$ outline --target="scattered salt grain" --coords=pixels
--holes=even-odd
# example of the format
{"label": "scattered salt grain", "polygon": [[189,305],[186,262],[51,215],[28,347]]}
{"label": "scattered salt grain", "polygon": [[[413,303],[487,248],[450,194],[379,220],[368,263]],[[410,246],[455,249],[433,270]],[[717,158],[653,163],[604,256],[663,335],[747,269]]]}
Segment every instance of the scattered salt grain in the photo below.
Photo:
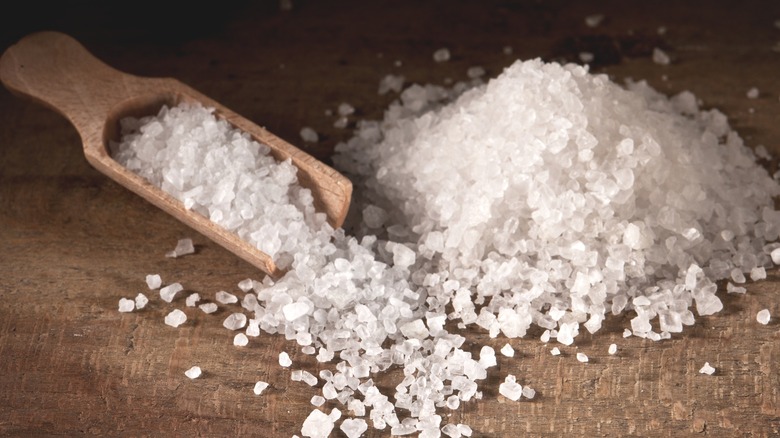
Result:
{"label": "scattered salt grain", "polygon": [[777,248],[771,251],[771,256],[772,262],[776,265],[780,265],[780,247]]}
{"label": "scattered salt grain", "polygon": [[728,282],[726,286],[727,293],[732,294],[744,294],[748,291],[745,287],[739,286],[735,286],[732,282]]}
{"label": "scattered salt grain", "polygon": [[216,312],[218,308],[217,304],[213,303],[203,303],[205,304],[201,304],[198,306],[204,313],[208,314]]}
{"label": "scattered salt grain", "polygon": [[334,426],[334,421],[330,416],[319,410],[314,409],[304,421],[301,430],[301,432],[304,437],[315,438],[325,438],[329,436]]}
{"label": "scattered salt grain", "polygon": [[147,305],[149,300],[148,299],[143,293],[139,293],[135,298],[135,305],[136,309],[142,309]]}
{"label": "scattered salt grain", "polygon": [[467,77],[471,79],[476,79],[481,77],[485,75],[486,72],[484,68],[480,66],[474,66],[467,69]]}
{"label": "scattered salt grain", "polygon": [[760,93],[758,89],[759,88],[753,87],[749,89],[746,94],[746,97],[750,99],[755,99],[759,97]]}
{"label": "scattered salt grain", "polygon": [[349,438],[358,438],[362,436],[366,431],[368,429],[368,425],[365,420],[361,419],[349,418],[343,421],[340,426],[340,430]]}
{"label": "scattered salt grain", "polygon": [[255,395],[261,395],[262,393],[269,385],[268,383],[262,381],[258,381],[254,386],[253,391]]}
{"label": "scattered salt grain", "polygon": [[631,337],[633,334],[631,330],[629,329],[624,329],[622,336],[625,338]]}
{"label": "scattered salt grain", "polygon": [[186,298],[185,303],[187,307],[195,307],[200,300],[201,298],[199,294],[200,293],[192,293]]}
{"label": "scattered salt grain", "polygon": [[176,282],[160,289],[160,296],[162,300],[166,302],[171,303],[177,293],[183,290],[183,286],[180,283]]}
{"label": "scattered salt grain", "polygon": [[247,322],[247,318],[245,314],[237,312],[230,315],[223,321],[223,325],[226,329],[233,330],[238,330],[246,326]]}
{"label": "scattered salt grain", "polygon": [[223,291],[218,291],[215,296],[216,301],[217,301],[222,304],[231,304],[236,303],[238,302],[238,298],[234,295],[230,293]]}
{"label": "scattered salt grain", "polygon": [[243,333],[239,333],[234,336],[233,343],[233,345],[236,346],[243,347],[248,345],[249,341],[247,336]]}
{"label": "scattered salt grain", "polygon": [[519,400],[522,395],[522,386],[516,382],[516,378],[513,374],[508,374],[505,379],[499,386],[499,393],[505,397],[513,401]]}
{"label": "scattered salt grain", "polygon": [[164,320],[165,324],[174,327],[178,327],[188,320],[186,314],[182,311],[178,309],[175,309],[168,314],[167,314]]}
{"label": "scattered salt grain", "polygon": [[348,116],[354,114],[355,110],[353,106],[348,103],[344,102],[339,105],[337,111],[339,115],[344,116]]}
{"label": "scattered salt grain", "polygon": [[146,282],[149,289],[152,290],[159,288],[161,286],[162,282],[160,275],[156,274],[150,274],[146,276]]}
{"label": "scattered salt grain", "polygon": [[594,54],[590,52],[579,52],[578,56],[581,62],[585,63],[589,63],[593,61],[595,58]]}
{"label": "scattered salt grain", "polygon": [[613,344],[610,345],[608,349],[608,353],[611,355],[615,355],[617,352],[617,345],[613,343]]}
{"label": "scattered salt grain", "polygon": [[292,363],[292,362],[289,356],[286,352],[281,352],[279,355],[279,364],[283,367],[289,367]]}
{"label": "scattered salt grain", "polygon": [[396,93],[400,93],[403,87],[405,81],[405,77],[401,75],[385,75],[380,81],[378,90],[378,94],[383,95],[391,91]]}
{"label": "scattered salt grain", "polygon": [[446,48],[443,48],[436,50],[433,55],[433,60],[436,62],[445,62],[449,60],[450,58],[450,51]]}
{"label": "scattered salt grain", "polygon": [[653,48],[652,58],[653,62],[660,65],[670,65],[671,60],[668,54],[659,48]]}
{"label": "scattered salt grain", "polygon": [[185,238],[178,241],[175,249],[165,254],[166,257],[171,258],[175,258],[194,253],[194,248],[193,241],[189,238]]}
{"label": "scattered salt grain", "polygon": [[523,387],[522,392],[522,396],[530,400],[534,398],[536,393],[536,391],[527,385]]}
{"label": "scattered salt grain", "polygon": [[202,372],[201,368],[197,366],[194,366],[184,372],[186,376],[191,379],[195,379],[201,376]]}
{"label": "scattered salt grain", "polygon": [[500,351],[504,356],[509,357],[514,357],[515,353],[515,351],[513,347],[509,344],[505,344],[501,349]]}
{"label": "scattered salt grain", "polygon": [[251,291],[254,287],[254,282],[252,279],[248,278],[239,282],[237,286],[241,291],[246,293],[247,292]]}
{"label": "scattered salt grain", "polygon": [[591,28],[594,28],[600,25],[605,17],[603,14],[592,14],[587,16],[586,16],[584,20],[586,25]]}
{"label": "scattered salt grain", "polygon": [[300,131],[300,135],[303,141],[310,143],[315,143],[319,141],[319,137],[316,131],[310,127],[303,127]]}
{"label": "scattered salt grain", "polygon": [[760,324],[767,325],[770,321],[771,317],[770,313],[768,309],[763,309],[757,313],[756,319]]}
{"label": "scattered salt grain", "polygon": [[132,312],[135,308],[135,301],[128,299],[124,298],[120,298],[118,307],[118,311],[124,313],[128,312]]}
{"label": "scattered salt grain", "polygon": [[704,366],[699,370],[699,373],[703,374],[712,375],[717,370],[708,363],[710,362],[705,362]]}
{"label": "scattered salt grain", "polygon": [[580,362],[585,363],[589,361],[589,359],[587,355],[583,353],[579,352],[576,355],[576,359]]}
{"label": "scattered salt grain", "polygon": [[553,356],[557,356],[561,354],[561,353],[558,347],[553,347],[550,352]]}

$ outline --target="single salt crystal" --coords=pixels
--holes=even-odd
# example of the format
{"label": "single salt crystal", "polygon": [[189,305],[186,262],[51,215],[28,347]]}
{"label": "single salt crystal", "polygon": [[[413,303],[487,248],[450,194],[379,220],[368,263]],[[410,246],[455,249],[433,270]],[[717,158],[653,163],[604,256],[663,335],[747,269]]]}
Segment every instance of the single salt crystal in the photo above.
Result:
{"label": "single salt crystal", "polygon": [[259,321],[255,319],[250,319],[245,333],[248,336],[256,337],[260,335]]}
{"label": "single salt crystal", "polygon": [[480,351],[479,360],[479,364],[484,368],[488,368],[497,365],[496,357],[495,355],[495,351],[492,347],[488,346],[483,346]]}
{"label": "single salt crystal", "polygon": [[617,345],[613,343],[609,346],[608,351],[609,354],[612,355],[616,354],[617,350]]}
{"label": "single salt crystal", "polygon": [[450,58],[450,51],[446,48],[441,48],[437,50],[436,50],[433,55],[433,60],[436,62],[445,62],[449,60]]}
{"label": "single salt crystal", "polygon": [[148,299],[143,293],[139,293],[135,298],[135,306],[138,310],[142,309],[147,305],[149,300]]}
{"label": "single salt crystal", "polygon": [[310,372],[303,370],[301,375],[301,379],[302,381],[310,386],[316,386],[318,382],[318,381],[317,377],[310,373]]}
{"label": "single salt crystal", "polygon": [[668,54],[659,48],[653,48],[652,58],[653,62],[660,65],[670,65],[671,60]]}
{"label": "single salt crystal", "polygon": [[286,352],[281,352],[279,355],[279,364],[283,367],[289,367],[292,363],[292,362],[289,356]]}
{"label": "single salt crystal", "polygon": [[262,381],[258,381],[254,386],[253,391],[255,395],[261,395],[262,393],[269,385],[268,383]]}
{"label": "single salt crystal", "polygon": [[249,341],[247,336],[243,333],[239,333],[234,336],[233,343],[233,345],[236,346],[242,347],[247,346]]}
{"label": "single salt crystal", "polygon": [[771,318],[770,313],[768,309],[763,309],[757,313],[756,319],[760,324],[767,325],[770,321]]}
{"label": "single salt crystal", "polygon": [[734,294],[743,294],[747,292],[747,290],[745,287],[737,286],[730,282],[728,282],[726,286],[727,293]]}
{"label": "single salt crystal", "polygon": [[187,307],[195,307],[197,303],[201,298],[199,294],[197,293],[192,293],[186,298],[185,303]]}
{"label": "single salt crystal", "polygon": [[319,137],[316,131],[310,127],[303,127],[300,131],[300,135],[303,141],[310,143],[315,143],[319,141]]}
{"label": "single salt crystal", "polygon": [[198,306],[204,313],[208,314],[216,312],[218,310],[218,306],[214,303],[203,303],[205,304],[201,304]]}
{"label": "single salt crystal", "polygon": [[708,363],[710,362],[705,362],[704,366],[699,370],[699,373],[704,374],[711,375],[717,370]]}
{"label": "single salt crystal", "polygon": [[245,327],[247,322],[247,318],[245,314],[236,312],[230,315],[223,321],[223,326],[230,330],[237,330]]}
{"label": "single salt crystal", "polygon": [[585,63],[589,63],[593,61],[595,58],[594,54],[590,52],[580,52],[578,56],[581,62]]}
{"label": "single salt crystal", "polygon": [[160,289],[160,296],[162,300],[166,302],[171,303],[176,294],[182,290],[183,290],[183,286],[180,283],[176,282]]}
{"label": "single salt crystal", "polygon": [[340,430],[349,438],[359,438],[365,433],[368,428],[368,424],[365,420],[357,418],[347,418],[342,422],[340,426]]}
{"label": "single salt crystal", "polygon": [[772,250],[770,255],[773,263],[776,265],[780,265],[780,247],[776,248],[777,249]]}
{"label": "single salt crystal", "polygon": [[304,421],[301,430],[301,432],[304,437],[315,438],[327,438],[330,434],[334,426],[334,422],[330,416],[319,410],[315,409],[308,416]]}
{"label": "single salt crystal", "polygon": [[202,372],[201,368],[197,366],[194,366],[184,372],[186,376],[191,379],[195,379],[201,376]]}
{"label": "single salt crystal", "polygon": [[378,90],[378,94],[383,95],[391,91],[398,93],[400,93],[403,87],[405,81],[405,77],[400,75],[387,75],[381,79]]}
{"label": "single salt crystal", "polygon": [[316,407],[319,407],[323,405],[326,401],[327,400],[323,397],[318,395],[314,395],[310,400],[310,403]]}
{"label": "single salt crystal", "polygon": [[561,354],[561,353],[558,347],[553,347],[550,352],[553,356],[557,356]]}
{"label": "single salt crystal", "polygon": [[239,289],[245,293],[251,291],[254,287],[254,283],[252,279],[248,278],[239,282],[238,285]]}
{"label": "single salt crystal", "polygon": [[605,18],[603,14],[592,14],[585,17],[585,23],[588,27],[593,28],[594,28],[600,25],[604,18]]}
{"label": "single salt crystal", "polygon": [[632,331],[629,329],[624,329],[624,331],[622,335],[625,338],[627,338],[633,335]]}
{"label": "single salt crystal", "polygon": [[457,427],[460,432],[463,436],[469,437],[472,436],[473,431],[472,431],[471,427],[465,424],[458,424]]}
{"label": "single salt crystal", "polygon": [[344,102],[339,105],[337,110],[339,115],[343,116],[347,116],[352,114],[355,112],[355,108],[351,105],[348,103]]}
{"label": "single salt crystal", "polygon": [[169,258],[176,258],[185,255],[192,254],[195,252],[193,242],[190,238],[185,238],[178,241],[175,249],[165,254],[165,256]]}
{"label": "single salt crystal", "polygon": [[507,343],[502,347],[500,351],[504,356],[509,357],[514,357],[515,351],[511,345]]}
{"label": "single salt crystal", "polygon": [[480,66],[473,66],[467,69],[467,76],[471,79],[475,79],[484,76],[486,72],[484,68]]}
{"label": "single salt crystal", "polygon": [[135,307],[135,301],[130,299],[122,298],[120,298],[118,307],[118,311],[124,313],[133,311]]}
{"label": "single salt crystal", "polygon": [[522,392],[523,397],[524,397],[530,400],[534,398],[536,393],[536,391],[527,385],[523,387]]}
{"label": "single salt crystal", "polygon": [[445,435],[451,438],[458,438],[462,437],[460,432],[455,424],[448,424],[443,427],[442,426],[441,432]]}
{"label": "single salt crystal", "polygon": [[349,123],[349,119],[347,117],[343,116],[338,118],[337,118],[335,122],[333,123],[333,127],[341,129],[343,129],[347,127]]}
{"label": "single salt crystal", "polygon": [[162,282],[160,275],[156,274],[150,274],[146,276],[146,282],[149,289],[152,290],[159,288],[161,286]]}
{"label": "single salt crystal", "polygon": [[285,305],[283,308],[283,312],[284,316],[287,321],[293,321],[305,315],[309,312],[310,308],[308,304],[304,302],[295,302]]}
{"label": "single salt crystal", "polygon": [[513,374],[508,374],[505,379],[499,386],[499,393],[505,397],[513,401],[519,400],[522,395],[522,386],[516,382],[516,378]]}
{"label": "single salt crystal", "polygon": [[746,96],[747,98],[751,99],[755,99],[759,97],[760,93],[757,87],[752,87],[747,91]]}
{"label": "single salt crystal", "polygon": [[587,355],[583,353],[579,352],[576,355],[576,359],[580,362],[585,363],[589,361],[589,359]]}
{"label": "single salt crystal", "polygon": [[182,311],[178,309],[175,309],[168,314],[167,314],[164,320],[165,324],[174,327],[178,327],[185,322],[186,322],[187,318],[186,314]]}
{"label": "single salt crystal", "polygon": [[236,303],[238,302],[238,298],[234,295],[224,291],[218,291],[216,294],[215,298],[219,303],[224,304],[231,304]]}

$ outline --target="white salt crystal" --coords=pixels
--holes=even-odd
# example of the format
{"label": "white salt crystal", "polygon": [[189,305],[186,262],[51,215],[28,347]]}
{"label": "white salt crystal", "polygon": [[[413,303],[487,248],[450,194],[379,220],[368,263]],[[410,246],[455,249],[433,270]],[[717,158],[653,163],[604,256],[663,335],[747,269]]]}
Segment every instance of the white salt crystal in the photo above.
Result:
{"label": "white salt crystal", "polygon": [[329,415],[326,414],[319,410],[315,409],[308,416],[304,421],[301,430],[301,432],[304,437],[317,438],[327,438],[334,427],[334,422]]}
{"label": "white salt crystal", "polygon": [[317,377],[307,371],[303,370],[305,371],[302,371],[302,375],[301,379],[302,381],[310,386],[316,386],[318,382],[318,381]]}
{"label": "white salt crystal", "polygon": [[422,320],[416,320],[408,322],[400,327],[401,332],[406,338],[417,339],[422,340],[429,336],[429,332]]}
{"label": "white salt crystal", "polygon": [[522,392],[522,396],[530,400],[534,398],[536,393],[536,391],[527,385],[523,387]]}
{"label": "white salt crystal", "polygon": [[378,92],[381,96],[391,91],[398,93],[402,90],[405,79],[405,77],[400,75],[385,75],[380,82]]}
{"label": "white salt crystal", "polygon": [[772,262],[776,265],[780,265],[780,247],[776,248],[777,249],[772,250],[771,255]]}
{"label": "white salt crystal", "polygon": [[183,286],[180,283],[176,282],[160,289],[160,296],[162,300],[166,302],[171,303],[177,293],[183,290]]}
{"label": "white salt crystal", "polygon": [[160,275],[156,274],[150,274],[146,276],[146,281],[147,285],[150,290],[156,289],[160,287],[162,283]]}
{"label": "white salt crystal", "polygon": [[480,66],[474,66],[467,69],[467,77],[474,79],[479,78],[485,75],[485,73],[486,73],[484,68]]}
{"label": "white salt crystal", "polygon": [[192,293],[186,298],[185,303],[187,307],[195,307],[198,301],[200,301],[200,295],[197,293]]}
{"label": "white salt crystal", "polygon": [[704,374],[711,375],[717,370],[708,363],[710,362],[705,362],[704,366],[699,370],[699,373]]}
{"label": "white salt crystal", "polygon": [[613,355],[617,353],[617,345],[613,343],[613,344],[610,345],[608,349],[608,353],[611,355]]}
{"label": "white salt crystal", "polygon": [[751,99],[755,99],[758,98],[760,93],[759,92],[758,88],[754,87],[753,87],[749,89],[746,94],[747,98]]}
{"label": "white salt crystal", "polygon": [[727,293],[734,294],[743,294],[747,292],[747,290],[745,287],[737,286],[730,282],[728,282],[726,287]]}
{"label": "white salt crystal", "polygon": [[363,419],[347,418],[342,422],[340,426],[340,430],[349,438],[359,438],[365,433],[368,428],[367,422]]}
{"label": "white salt crystal", "polygon": [[757,281],[765,279],[767,277],[765,268],[762,266],[758,266],[760,267],[754,267],[750,272],[750,277],[753,281]]}
{"label": "white salt crystal", "polygon": [[473,431],[472,431],[471,427],[465,424],[458,424],[457,427],[460,432],[463,436],[469,437],[472,436]]}
{"label": "white salt crystal", "polygon": [[223,321],[223,325],[226,329],[233,330],[238,330],[246,326],[247,322],[247,318],[245,314],[238,312],[230,315]]}
{"label": "white salt crystal", "polygon": [[289,367],[292,363],[292,362],[289,356],[286,352],[281,352],[279,355],[279,364],[283,367]]}
{"label": "white salt crystal", "polygon": [[339,115],[343,116],[347,116],[352,114],[355,112],[355,108],[351,105],[348,103],[344,102],[339,105],[337,110]]}
{"label": "white salt crystal", "polygon": [[504,356],[509,357],[514,357],[515,351],[513,347],[509,344],[507,343],[502,347],[500,351]]}
{"label": "white salt crystal", "polygon": [[218,291],[215,296],[215,298],[219,303],[224,304],[231,304],[236,303],[238,302],[238,298],[234,295],[224,291]]}
{"label": "white salt crystal", "polygon": [[586,16],[584,21],[587,26],[593,28],[597,27],[603,20],[605,18],[603,14],[592,14],[587,16]]}
{"label": "white salt crystal", "polygon": [[118,307],[118,311],[123,313],[128,312],[132,312],[135,308],[135,301],[128,299],[124,298],[120,298]]}
{"label": "white salt crystal", "polygon": [[499,393],[505,397],[513,401],[519,400],[522,395],[522,387],[520,384],[516,383],[516,379],[514,375],[508,374],[505,379],[499,386]]}
{"label": "white salt crystal", "polygon": [[308,304],[304,302],[296,302],[285,305],[283,308],[284,317],[285,317],[287,321],[293,321],[297,319],[302,316],[306,315],[310,309]]}
{"label": "white salt crystal", "polygon": [[660,65],[669,65],[671,61],[669,55],[659,48],[653,48],[652,58],[653,62]]}
{"label": "white salt crystal", "polygon": [[585,63],[589,63],[593,61],[595,58],[594,54],[590,52],[580,52],[578,56],[581,62]]}
{"label": "white salt crystal", "polygon": [[310,400],[310,402],[313,406],[318,407],[322,406],[326,401],[327,400],[323,397],[318,395],[314,395]]}
{"label": "white salt crystal", "polygon": [[205,304],[201,304],[198,306],[203,312],[208,314],[216,312],[218,310],[218,306],[214,303],[203,303]]}
{"label": "white salt crystal", "polygon": [[165,254],[165,256],[169,258],[176,258],[185,255],[192,254],[195,252],[194,249],[193,241],[188,238],[178,240],[175,249]]}
{"label": "white salt crystal", "polygon": [[760,324],[767,325],[770,321],[770,313],[768,309],[763,309],[757,313],[756,319]]}
{"label": "white salt crystal", "polygon": [[258,381],[254,386],[253,391],[255,395],[261,395],[262,393],[269,385],[268,383],[262,381]]}
{"label": "white salt crystal", "polygon": [[174,327],[178,327],[186,321],[187,317],[185,313],[178,309],[175,309],[165,316],[165,324]]}
{"label": "white salt crystal", "polygon": [[254,283],[252,279],[248,278],[239,282],[238,285],[239,289],[244,292],[248,292],[254,288]]}
{"label": "white salt crystal", "polygon": [[234,336],[233,343],[233,345],[236,346],[242,347],[247,346],[249,341],[247,336],[243,333],[239,333]]}
{"label": "white salt crystal", "polygon": [[587,355],[583,353],[579,352],[576,355],[576,359],[580,362],[585,363],[589,361],[589,359]]}
{"label": "white salt crystal", "polygon": [[319,137],[316,131],[310,127],[303,127],[300,131],[300,135],[303,141],[310,143],[315,143],[319,141]]}
{"label": "white salt crystal", "polygon": [[480,351],[479,362],[482,367],[487,368],[498,365],[497,364],[494,348],[488,346],[483,346]]}
{"label": "white salt crystal", "polygon": [[633,333],[632,332],[630,329],[624,329],[624,331],[622,335],[625,338],[632,336]]}
{"label": "white salt crystal", "polygon": [[449,60],[450,58],[450,53],[448,49],[446,48],[442,48],[437,50],[436,50],[433,55],[433,60],[436,62],[445,62]]}
{"label": "white salt crystal", "polygon": [[349,123],[349,119],[346,117],[342,116],[342,117],[337,118],[333,125],[336,128],[343,129],[347,127]]}
{"label": "white salt crystal", "polygon": [[148,299],[143,293],[139,293],[135,298],[135,306],[138,310],[142,309],[147,305],[149,300]]}
{"label": "white salt crystal", "polygon": [[561,353],[558,347],[553,347],[550,352],[553,356],[557,356],[561,354]]}
{"label": "white salt crystal", "polygon": [[197,366],[194,366],[184,372],[186,376],[191,379],[195,379],[201,376],[202,372],[201,368]]}

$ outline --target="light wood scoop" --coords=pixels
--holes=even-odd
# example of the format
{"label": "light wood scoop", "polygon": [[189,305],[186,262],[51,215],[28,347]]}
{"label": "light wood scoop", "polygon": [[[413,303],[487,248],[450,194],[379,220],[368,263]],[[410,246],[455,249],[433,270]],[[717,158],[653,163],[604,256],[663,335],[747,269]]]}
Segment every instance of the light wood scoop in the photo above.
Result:
{"label": "light wood scoop", "polygon": [[129,116],[137,117],[157,114],[163,105],[173,106],[183,102],[198,102],[206,107],[213,107],[217,116],[250,135],[257,141],[269,146],[274,157],[280,161],[290,158],[298,170],[299,183],[312,191],[317,210],[325,212],[331,225],[339,228],[345,220],[353,187],[348,179],[311,156],[179,81],[168,78],[142,78],[117,71],[98,60],[73,38],[58,32],[42,32],[27,36],[6,50],[0,59],[0,79],[7,88],[16,94],[28,97],[62,114],[73,124],[81,137],[86,158],[90,164],[106,175],[258,268],[275,277],[282,275],[271,257],[198,213],[185,209],[183,203],[127,169],[111,158],[108,151],[109,141],[119,141],[119,119]]}

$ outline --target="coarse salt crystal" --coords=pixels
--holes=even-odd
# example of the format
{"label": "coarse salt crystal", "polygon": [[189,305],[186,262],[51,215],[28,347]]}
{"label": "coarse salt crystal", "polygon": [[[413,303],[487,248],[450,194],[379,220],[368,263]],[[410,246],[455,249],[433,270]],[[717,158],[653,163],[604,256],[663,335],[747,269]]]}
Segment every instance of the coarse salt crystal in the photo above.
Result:
{"label": "coarse salt crystal", "polygon": [[589,361],[589,359],[587,355],[583,353],[579,352],[576,355],[576,359],[580,362],[585,363]]}
{"label": "coarse salt crystal", "polygon": [[254,386],[253,391],[255,395],[261,395],[262,393],[269,385],[268,383],[262,381],[258,381]]}
{"label": "coarse salt crystal", "polygon": [[755,99],[759,97],[760,93],[758,89],[759,88],[753,87],[749,89],[746,94],[746,97],[750,99]]}
{"label": "coarse salt crystal", "polygon": [[348,438],[357,438],[361,437],[365,433],[368,428],[368,424],[365,420],[357,418],[348,418],[341,422],[340,429]]}
{"label": "coarse salt crystal", "polygon": [[149,289],[152,290],[159,288],[161,286],[162,282],[160,275],[156,274],[150,274],[146,276],[146,282]]}
{"label": "coarse salt crystal", "polygon": [[653,48],[652,58],[653,62],[660,65],[670,65],[671,60],[668,54],[659,48]]}
{"label": "coarse salt crystal", "polygon": [[500,351],[504,356],[509,357],[514,357],[515,353],[515,351],[513,347],[509,344],[505,344],[501,349]]}
{"label": "coarse salt crystal", "polygon": [[446,48],[443,48],[436,50],[433,55],[433,58],[435,62],[445,62],[449,60],[450,58],[450,51]]}
{"label": "coarse salt crystal", "polygon": [[135,301],[128,299],[124,298],[120,298],[118,307],[118,311],[124,313],[133,311],[135,307]]}
{"label": "coarse salt crystal", "polygon": [[148,299],[143,293],[139,293],[135,298],[135,306],[138,310],[142,309],[147,305],[149,300]]}
{"label": "coarse salt crystal", "polygon": [[522,395],[522,386],[516,382],[516,378],[513,374],[508,374],[505,379],[499,386],[499,393],[505,397],[513,401],[519,400]]}
{"label": "coarse salt crystal", "polygon": [[247,336],[243,333],[239,333],[234,336],[233,343],[233,345],[236,346],[242,347],[247,346],[249,341]]}
{"label": "coarse salt crystal", "polygon": [[704,366],[699,370],[699,373],[703,374],[712,375],[717,370],[708,363],[710,362],[705,362]]}
{"label": "coarse salt crystal", "polygon": [[279,355],[279,364],[283,367],[289,367],[292,363],[292,362],[289,356],[286,352],[281,352]]}
{"label": "coarse salt crystal", "polygon": [[224,291],[218,291],[215,296],[215,298],[219,303],[224,304],[231,304],[236,303],[238,302],[238,298],[234,295]]}
{"label": "coarse salt crystal", "polygon": [[218,308],[217,304],[213,303],[203,303],[205,304],[201,304],[198,306],[204,313],[208,314],[216,312]]}
{"label": "coarse salt crystal", "polygon": [[550,351],[550,352],[553,356],[557,356],[561,354],[561,353],[558,347],[553,347]]}
{"label": "coarse salt crystal", "polygon": [[770,313],[768,309],[763,309],[757,313],[756,319],[760,324],[767,325],[770,321],[771,317]]}
{"label": "coarse salt crystal", "polygon": [[195,307],[198,301],[200,301],[200,295],[197,293],[192,293],[186,298],[185,303],[187,307]]}
{"label": "coarse salt crystal", "polygon": [[162,300],[166,302],[171,303],[177,293],[183,290],[183,286],[180,283],[176,282],[160,289],[160,296]]}
{"label": "coarse salt crystal", "polygon": [[165,324],[176,328],[183,324],[188,319],[185,313],[178,309],[174,309],[168,314],[166,316],[164,320]]}
{"label": "coarse salt crystal", "polygon": [[197,366],[194,366],[184,372],[186,376],[191,379],[195,379],[201,376],[202,372],[201,368]]}
{"label": "coarse salt crystal", "polygon": [[617,345],[613,343],[613,344],[610,345],[608,349],[608,353],[611,355],[613,355],[617,353]]}
{"label": "coarse salt crystal", "polygon": [[300,135],[303,141],[310,143],[318,143],[319,137],[316,131],[310,127],[303,127],[300,131]]}
{"label": "coarse salt crystal", "polygon": [[178,241],[175,249],[165,254],[165,256],[169,258],[176,258],[185,255],[192,254],[195,252],[193,242],[190,238],[186,238]]}
{"label": "coarse salt crystal", "polygon": [[304,437],[315,438],[325,438],[329,436],[334,426],[334,420],[328,415],[319,410],[314,409],[307,417],[304,421],[301,430],[301,432]]}
{"label": "coarse salt crystal", "polygon": [[238,330],[246,326],[247,322],[247,318],[245,314],[236,312],[230,315],[223,321],[223,326],[230,330]]}

